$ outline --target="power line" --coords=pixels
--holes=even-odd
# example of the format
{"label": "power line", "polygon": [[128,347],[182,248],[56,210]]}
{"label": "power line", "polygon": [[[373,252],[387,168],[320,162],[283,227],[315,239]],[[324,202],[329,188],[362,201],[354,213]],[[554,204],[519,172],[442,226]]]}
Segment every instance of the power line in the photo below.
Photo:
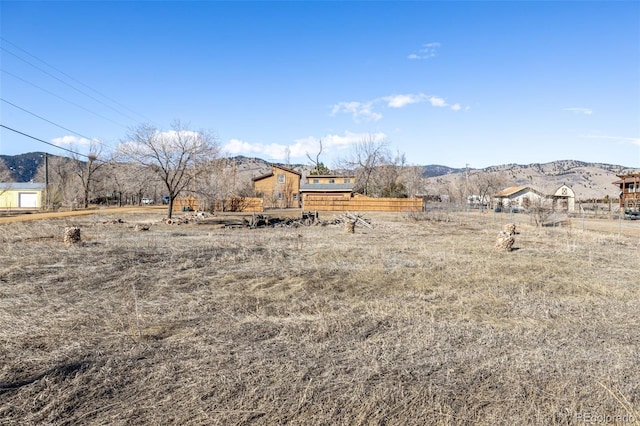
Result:
{"label": "power line", "polygon": [[[82,82],[65,72],[57,68],[5,38],[0,36],[0,40],[11,45],[22,52],[42,63],[73,81],[86,88],[126,110],[135,114],[149,122],[153,121],[144,115],[130,108],[102,93],[88,85]],[[4,50],[12,55],[25,62],[69,86],[69,84],[54,76],[29,62],[15,54],[0,46],[0,49]],[[137,120],[118,111],[121,114],[135,121]],[[94,99],[93,97],[81,91],[84,94]],[[113,107],[102,103],[112,109]],[[71,87],[79,91],[76,87],[70,86]],[[101,101],[96,99],[99,103]]]}
{"label": "power line", "polygon": [[[7,126],[0,123],[0,127],[1,127],[13,132],[29,138],[56,148],[63,150],[78,156],[86,157],[87,159],[91,159],[91,155],[84,154],[62,147],[56,145],[52,143],[48,142],[36,137],[20,131]],[[95,160],[100,161],[102,160]],[[107,163],[103,161],[102,162]]]}
{"label": "power line", "polygon": [[121,115],[133,121],[137,121],[136,119],[120,111],[112,106],[89,94],[79,89],[63,80],[43,69],[22,58],[14,53],[9,51],[3,47],[0,46],[0,49],[24,62],[54,79],[76,91],[103,105]]}
{"label": "power line", "polygon": [[4,69],[0,68],[1,71],[15,78],[41,90],[49,94],[73,105],[81,109],[122,127],[126,129],[128,126],[113,120],[98,113],[82,106],[50,91],[24,79]]}
{"label": "power line", "polygon": [[87,136],[74,131],[58,124],[52,121],[38,115],[30,111],[4,99],[0,96],[0,100],[12,106],[33,116],[49,123],[64,130],[68,131],[83,138],[90,140],[93,140],[93,138]]}

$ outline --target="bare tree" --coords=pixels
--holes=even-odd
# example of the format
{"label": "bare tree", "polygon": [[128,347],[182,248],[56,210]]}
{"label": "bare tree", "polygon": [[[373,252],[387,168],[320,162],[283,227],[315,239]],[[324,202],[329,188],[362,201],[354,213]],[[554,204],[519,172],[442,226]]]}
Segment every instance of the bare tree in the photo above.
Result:
{"label": "bare tree", "polygon": [[406,189],[407,193],[411,196],[421,195],[423,196],[428,195],[428,191],[427,182],[423,175],[424,167],[420,166],[410,166],[405,168],[400,179]]}
{"label": "bare tree", "polygon": [[120,207],[123,203],[134,204],[140,204],[143,197],[149,196],[155,200],[160,196],[163,185],[156,175],[150,169],[131,162],[120,162],[113,160],[105,167],[105,179],[102,185],[103,189],[110,199],[115,200]]}
{"label": "bare tree", "polygon": [[79,178],[82,185],[82,200],[84,208],[88,208],[90,195],[92,193],[93,187],[98,179],[98,171],[108,162],[101,158],[101,150],[99,144],[96,142],[92,141],[89,149],[89,153],[86,157],[87,161],[80,160],[79,155],[75,154],[73,157],[75,168],[74,172]]}
{"label": "bare tree", "polygon": [[219,155],[220,149],[219,145],[213,136],[205,131],[193,131],[186,128],[180,122],[176,122],[171,126],[171,130],[162,132],[152,125],[144,124],[132,130],[126,141],[122,142],[119,147],[119,152],[124,158],[139,164],[152,170],[164,184],[167,190],[169,198],[168,209],[168,218],[172,217],[174,199],[182,192],[188,189],[197,178],[207,173],[207,166]]}
{"label": "bare tree", "polygon": [[315,168],[309,173],[312,175],[319,175],[328,174],[331,172],[324,163],[320,161],[320,156],[323,150],[322,140],[319,140],[319,149],[314,160],[307,152],[307,157],[311,162]]}
{"label": "bare tree", "polygon": [[403,198],[408,196],[406,187],[401,179],[402,173],[406,166],[406,158],[404,153],[397,152],[395,156],[382,157],[379,164],[374,171],[371,180],[373,184],[370,192],[374,195],[382,197]]}
{"label": "bare tree", "polygon": [[493,196],[492,195],[500,191],[506,185],[507,179],[503,173],[494,173],[486,171],[480,171],[473,174],[471,180],[471,186],[479,197],[481,211],[487,203],[491,208]]}
{"label": "bare tree", "polygon": [[[72,206],[77,202],[78,195],[81,191],[82,185],[76,173],[76,167],[75,160],[66,157],[54,156],[50,156],[48,161],[49,165],[49,186],[46,191],[49,191],[49,200],[53,205],[54,209],[64,206]],[[40,182],[45,182],[45,166],[43,163],[37,170],[34,179]]]}
{"label": "bare tree", "polygon": [[355,190],[361,192],[365,195],[372,195],[372,177],[377,168],[383,164],[385,159],[389,157],[387,140],[377,140],[370,134],[355,145],[350,158],[343,162],[347,168],[355,169],[357,186]]}

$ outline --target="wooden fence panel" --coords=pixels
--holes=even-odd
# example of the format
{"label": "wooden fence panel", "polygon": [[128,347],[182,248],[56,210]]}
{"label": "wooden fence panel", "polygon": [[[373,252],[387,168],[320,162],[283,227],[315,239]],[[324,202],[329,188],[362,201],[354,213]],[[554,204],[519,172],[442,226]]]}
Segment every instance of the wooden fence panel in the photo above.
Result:
{"label": "wooden fence panel", "polygon": [[362,196],[357,196],[353,198],[347,198],[335,196],[310,196],[305,197],[303,201],[303,209],[309,211],[378,211],[401,212],[417,212],[422,211],[422,198],[374,198]]}

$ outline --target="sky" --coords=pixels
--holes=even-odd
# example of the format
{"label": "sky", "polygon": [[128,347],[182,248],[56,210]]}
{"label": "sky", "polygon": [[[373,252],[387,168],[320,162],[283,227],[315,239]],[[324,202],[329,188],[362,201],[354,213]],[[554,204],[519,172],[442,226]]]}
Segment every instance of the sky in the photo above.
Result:
{"label": "sky", "polygon": [[10,155],[38,151],[69,155],[67,149],[87,154],[92,140],[106,155],[144,122],[166,131],[178,120],[187,128],[212,134],[227,156],[241,155],[279,162],[309,163],[308,155],[315,159],[322,141],[321,161],[331,167],[352,154],[356,144],[366,140],[385,142],[393,152],[403,153],[410,164],[481,168],[493,165],[542,163],[567,159],[640,167],[640,2],[634,1],[393,1],[232,1],[45,1],[0,1],[0,155]]}

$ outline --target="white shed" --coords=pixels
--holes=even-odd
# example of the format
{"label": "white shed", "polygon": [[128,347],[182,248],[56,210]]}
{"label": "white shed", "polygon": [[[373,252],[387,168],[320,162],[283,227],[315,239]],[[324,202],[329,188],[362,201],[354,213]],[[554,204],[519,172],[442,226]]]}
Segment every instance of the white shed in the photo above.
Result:
{"label": "white shed", "polygon": [[566,185],[561,185],[552,195],[553,205],[554,210],[562,210],[571,212],[575,210],[575,193],[571,188]]}

